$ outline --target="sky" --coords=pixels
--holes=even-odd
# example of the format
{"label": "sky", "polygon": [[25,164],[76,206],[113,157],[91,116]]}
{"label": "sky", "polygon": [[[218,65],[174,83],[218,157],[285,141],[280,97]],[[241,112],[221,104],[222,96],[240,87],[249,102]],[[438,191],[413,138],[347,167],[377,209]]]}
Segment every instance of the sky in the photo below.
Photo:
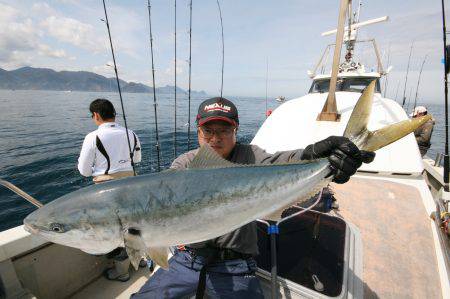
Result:
{"label": "sky", "polygon": [[[311,83],[306,71],[313,69],[327,45],[334,42],[335,36],[322,37],[320,33],[336,28],[339,0],[323,0],[317,1],[295,0],[219,0],[223,18],[225,54],[223,95],[230,96],[264,97],[267,89],[269,97],[282,96],[289,98],[301,96],[307,92]],[[25,66],[52,68],[56,70],[91,71],[109,77],[113,77],[112,60],[106,26],[101,19],[105,18],[101,0],[18,1],[0,0],[0,68],[10,70]],[[415,95],[420,67],[426,57],[418,94],[419,103],[443,102],[443,57],[441,1],[405,0],[373,0],[362,2],[360,21],[389,15],[389,21],[364,27],[359,32],[359,39],[375,38],[386,68],[388,57],[392,68],[388,78],[387,96],[391,98]],[[120,79],[152,85],[148,9],[146,0],[106,0],[108,16]],[[221,31],[217,0],[193,0],[192,39],[192,89],[205,91],[211,95],[220,95],[222,50]],[[174,85],[174,0],[153,0],[151,8],[155,75],[156,86]],[[189,0],[177,0],[177,85],[186,89],[188,85],[189,31]],[[369,62],[373,54],[367,46],[362,45],[356,50]],[[407,86],[404,90],[406,70],[410,47],[414,43]],[[358,3],[354,0],[354,10]]]}

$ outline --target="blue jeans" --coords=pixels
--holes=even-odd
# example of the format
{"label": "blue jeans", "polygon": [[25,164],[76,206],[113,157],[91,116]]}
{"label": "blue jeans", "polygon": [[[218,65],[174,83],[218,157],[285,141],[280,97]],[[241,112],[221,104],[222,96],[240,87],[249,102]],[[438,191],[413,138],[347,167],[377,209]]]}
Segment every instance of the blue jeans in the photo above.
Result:
{"label": "blue jeans", "polygon": [[[189,298],[195,295],[199,278],[200,269],[204,266],[205,258],[198,256],[194,258],[187,252],[183,251],[176,251],[174,256],[169,261],[169,270],[164,270],[160,268],[141,288],[138,293],[134,294],[130,297],[134,299],[151,298]],[[208,298],[264,298],[262,290],[259,281],[255,275],[256,263],[252,257],[246,260],[238,259],[218,262],[210,265],[206,277],[206,286],[205,293]]]}

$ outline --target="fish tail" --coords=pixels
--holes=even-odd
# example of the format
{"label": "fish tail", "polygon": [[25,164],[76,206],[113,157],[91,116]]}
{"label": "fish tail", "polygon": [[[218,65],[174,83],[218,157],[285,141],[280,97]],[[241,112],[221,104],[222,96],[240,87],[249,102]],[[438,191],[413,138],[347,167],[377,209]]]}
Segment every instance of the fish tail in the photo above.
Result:
{"label": "fish tail", "polygon": [[368,131],[367,126],[371,112],[376,80],[373,80],[365,89],[354,108],[346,128],[344,132],[344,136],[350,139],[357,145],[360,150],[371,151],[375,151],[392,143],[411,133],[430,119],[431,119],[431,115],[427,115],[420,117],[402,121],[394,124],[388,125],[380,129],[373,131]]}

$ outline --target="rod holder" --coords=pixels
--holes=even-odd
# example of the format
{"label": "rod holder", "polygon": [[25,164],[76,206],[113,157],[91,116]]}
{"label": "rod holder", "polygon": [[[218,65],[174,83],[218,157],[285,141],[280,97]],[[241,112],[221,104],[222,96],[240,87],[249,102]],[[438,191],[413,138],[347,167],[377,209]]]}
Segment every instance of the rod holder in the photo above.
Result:
{"label": "rod holder", "polygon": [[434,166],[438,166],[439,167],[442,161],[443,155],[442,153],[437,153],[436,156],[434,163]]}

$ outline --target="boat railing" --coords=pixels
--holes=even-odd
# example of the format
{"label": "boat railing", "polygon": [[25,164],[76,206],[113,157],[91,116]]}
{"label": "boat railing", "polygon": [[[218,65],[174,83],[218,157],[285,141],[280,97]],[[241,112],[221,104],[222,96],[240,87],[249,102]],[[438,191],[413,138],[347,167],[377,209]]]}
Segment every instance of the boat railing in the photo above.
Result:
{"label": "boat railing", "polygon": [[[335,42],[330,44],[328,44],[321,56],[313,71],[308,71],[308,77],[313,78],[318,74],[318,70],[320,70],[320,73],[323,74],[326,72],[326,65],[328,62],[328,54],[331,53],[330,49],[335,46]],[[375,39],[367,39],[363,40],[358,40],[354,42],[358,44],[368,43],[372,45],[375,54],[377,71],[381,76],[386,75],[389,71],[389,67],[386,71],[383,66],[379,50]],[[360,65],[360,68],[364,68],[363,64],[355,61],[353,55],[348,59],[352,60],[349,62],[355,62],[355,65]],[[348,63],[348,60],[341,63]]]}

